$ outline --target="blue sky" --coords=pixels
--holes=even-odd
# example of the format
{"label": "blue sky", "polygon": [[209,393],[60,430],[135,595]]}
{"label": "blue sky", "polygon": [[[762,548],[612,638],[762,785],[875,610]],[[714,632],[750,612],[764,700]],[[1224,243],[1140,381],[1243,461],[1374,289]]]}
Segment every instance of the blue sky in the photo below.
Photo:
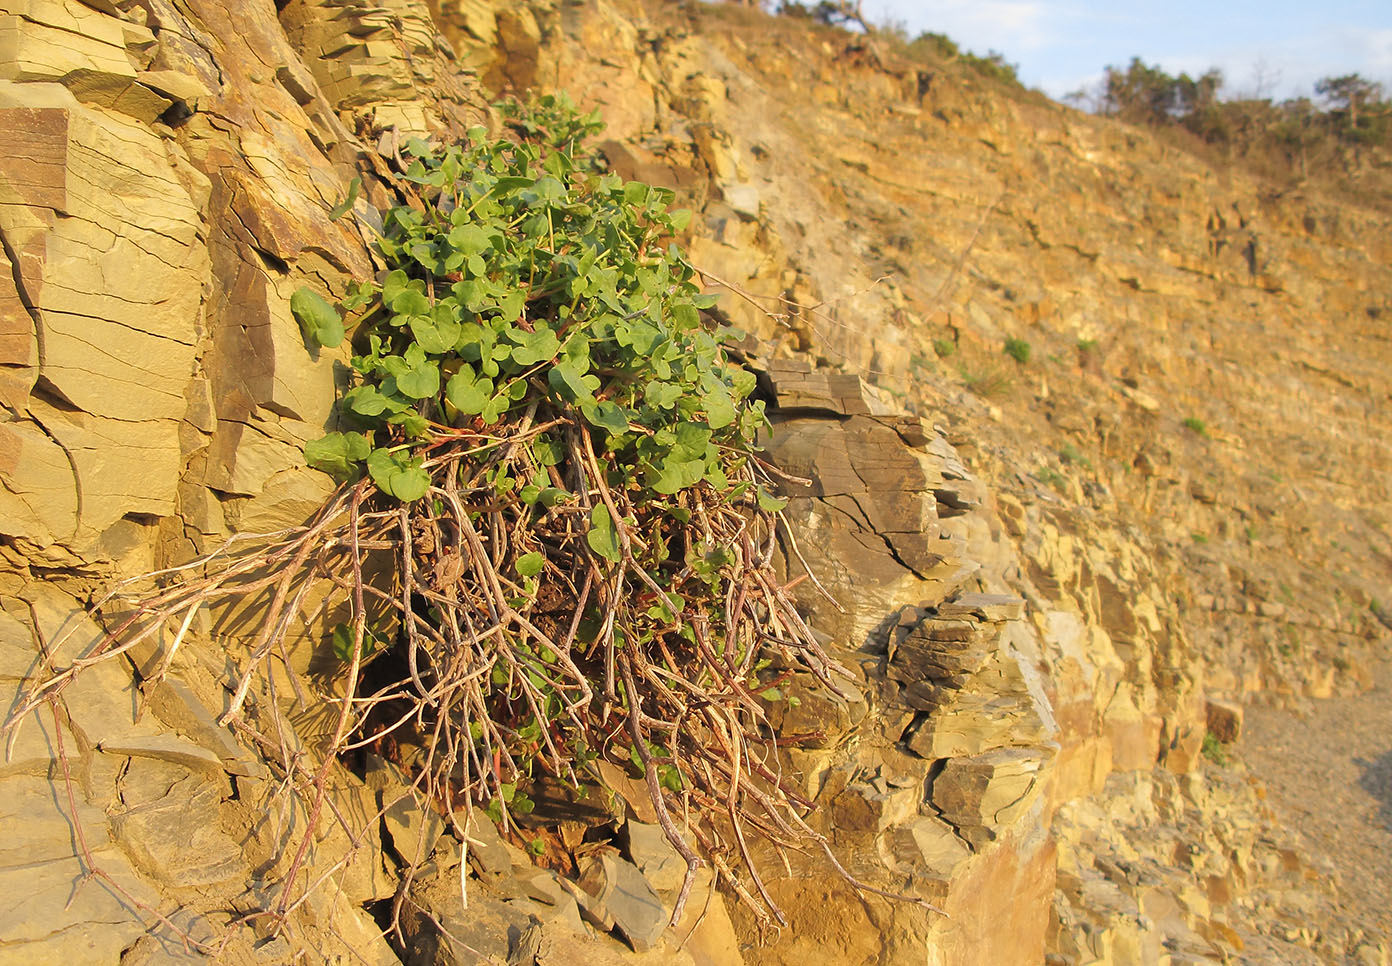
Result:
{"label": "blue sky", "polygon": [[870,20],[904,22],[911,35],[927,30],[946,34],[965,48],[980,54],[994,48],[1018,66],[1022,82],[1057,97],[1097,80],[1106,65],[1125,66],[1134,55],[1171,73],[1198,73],[1216,65],[1224,71],[1228,93],[1260,93],[1278,98],[1310,93],[1315,79],[1333,74],[1356,72],[1392,88],[1392,0],[1208,0],[1178,0],[1107,3],[1100,0],[865,0],[864,10]]}

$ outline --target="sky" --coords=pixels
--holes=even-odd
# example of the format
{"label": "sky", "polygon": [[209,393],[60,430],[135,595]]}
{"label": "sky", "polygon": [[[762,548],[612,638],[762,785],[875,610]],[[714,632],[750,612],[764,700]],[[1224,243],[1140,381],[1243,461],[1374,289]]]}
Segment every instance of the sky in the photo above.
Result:
{"label": "sky", "polygon": [[1284,97],[1312,94],[1314,82],[1321,77],[1356,72],[1392,90],[1392,0],[1184,0],[1113,2],[1102,0],[864,0],[864,13],[874,22],[896,21],[906,26],[911,37],[925,30],[946,34],[964,49],[980,54],[996,49],[1017,66],[1021,81],[1056,98],[1098,82],[1106,65],[1124,67],[1134,55],[1173,74],[1187,72],[1194,76],[1216,66],[1224,72],[1226,94]]}

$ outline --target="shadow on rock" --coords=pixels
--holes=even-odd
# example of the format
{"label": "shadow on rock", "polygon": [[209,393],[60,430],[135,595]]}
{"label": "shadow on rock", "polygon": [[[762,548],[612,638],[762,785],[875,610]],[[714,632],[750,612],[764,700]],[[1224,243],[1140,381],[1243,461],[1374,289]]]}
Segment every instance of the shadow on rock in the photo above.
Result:
{"label": "shadow on rock", "polygon": [[1356,757],[1355,762],[1363,771],[1358,781],[1359,786],[1376,798],[1380,802],[1379,817],[1391,832],[1392,830],[1392,749],[1372,761]]}

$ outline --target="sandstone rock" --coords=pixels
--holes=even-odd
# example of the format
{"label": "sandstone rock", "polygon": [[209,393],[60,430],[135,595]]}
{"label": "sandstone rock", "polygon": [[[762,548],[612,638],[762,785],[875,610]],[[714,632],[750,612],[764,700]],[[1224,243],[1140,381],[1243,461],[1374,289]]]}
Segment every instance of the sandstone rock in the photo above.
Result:
{"label": "sandstone rock", "polygon": [[904,684],[904,699],[910,706],[931,711],[945,690],[961,689],[983,666],[1000,641],[1002,631],[999,626],[970,620],[944,620],[929,618],[914,627],[889,656],[888,677]]}
{"label": "sandstone rock", "polygon": [[1219,741],[1225,744],[1230,744],[1239,740],[1242,734],[1243,714],[1242,706],[1234,702],[1211,698],[1206,703],[1206,716],[1207,730]]}
{"label": "sandstone rock", "polygon": [[933,875],[949,881],[959,868],[971,856],[971,848],[955,831],[952,826],[934,816],[923,816],[896,830],[893,838],[894,846],[894,858],[922,865]]}
{"label": "sandstone rock", "polygon": [[476,811],[471,815],[466,827],[469,839],[467,855],[470,865],[484,881],[496,882],[512,872],[512,857],[497,828],[487,817]]}
{"label": "sandstone rock", "polygon": [[457,875],[432,877],[415,884],[412,895],[414,908],[402,916],[406,962],[433,966],[483,966],[503,962],[510,938],[519,936],[530,924],[530,914],[479,889],[471,889],[467,910],[462,906]]}
{"label": "sandstone rock", "polygon": [[[810,480],[810,486],[786,484],[783,491],[794,499],[788,513],[798,525],[800,550],[825,586],[852,608],[844,616],[835,612],[824,613],[820,627],[834,635],[857,643],[877,636],[885,614],[897,610],[908,599],[941,600],[975,568],[964,561],[961,541],[939,533],[939,503],[935,492],[957,469],[922,446],[923,430],[916,422],[910,427],[891,417],[863,415],[822,419],[794,408],[790,414],[774,416],[777,431],[765,442],[771,458],[785,473]],[[871,408],[854,381],[839,381],[791,368],[789,403],[826,410]],[[815,592],[799,588],[809,607],[815,606]]]}
{"label": "sandstone rock", "polygon": [[[118,963],[122,950],[147,931],[138,911],[100,880],[84,879],[85,868],[76,857],[0,868],[0,923],[4,926],[5,944],[0,956],[12,961],[37,964]],[[119,850],[108,844],[94,849],[93,857],[122,890],[146,905],[158,902],[158,895],[139,878]]]}
{"label": "sandstone rock", "polygon": [[606,929],[616,928],[637,952],[646,952],[657,943],[666,927],[669,915],[653,888],[635,866],[608,851],[586,858],[578,885],[581,891],[577,898],[587,919]]}
{"label": "sandstone rock", "polygon": [[213,896],[229,896],[239,891],[246,871],[239,845],[221,829],[219,804],[229,790],[174,766],[154,767],[134,758],[121,781],[121,796],[127,807],[112,816],[112,828],[138,868],[174,894],[187,897],[193,892]]}
{"label": "sandstone rock", "polygon": [[214,753],[175,735],[163,734],[149,735],[133,735],[100,741],[97,746],[103,753],[135,758],[152,758],[177,764],[194,771],[201,771],[207,774],[222,775],[222,760]]}
{"label": "sandstone rock", "polygon": [[[906,747],[921,757],[930,760],[969,756],[1009,744],[1044,746],[1055,740],[1057,732],[1041,714],[1041,705],[1025,681],[1020,660],[1012,655],[998,652],[987,659],[983,667],[959,689],[935,689],[932,712],[920,712],[902,737]],[[921,693],[912,687],[905,692]]]}
{"label": "sandstone rock", "polygon": [[[20,259],[16,275],[45,349],[44,372],[52,397],[31,396],[25,406],[29,418],[8,429],[13,447],[38,448],[15,472],[16,514],[0,514],[1,519],[20,523],[15,532],[38,545],[86,543],[128,513],[171,514],[179,468],[178,422],[184,409],[183,390],[192,374],[197,313],[208,264],[199,211],[170,148],[141,124],[79,105],[68,90],[53,84],[0,84],[0,131],[34,146],[25,156],[0,164],[5,201],[0,230]],[[40,426],[70,465],[66,483],[60,465],[41,455],[46,446],[26,435],[25,425]],[[63,489],[82,493],[78,515],[26,507],[22,495],[27,491],[48,507],[68,507]]]}
{"label": "sandstone rock", "polygon": [[744,966],[746,960],[741,951],[741,943],[722,895],[716,887],[714,877],[708,869],[703,869],[698,876],[682,919],[672,930],[680,938],[679,951],[690,955],[693,966]]}
{"label": "sandstone rock", "polygon": [[947,619],[958,617],[973,616],[982,621],[995,622],[1021,619],[1024,615],[1025,603],[1023,599],[1009,595],[972,593],[962,593],[938,605],[936,609],[937,616]]}
{"label": "sandstone rock", "polygon": [[[395,765],[376,755],[368,755],[366,784],[378,793],[381,808],[385,809],[383,818],[394,849],[401,861],[410,867],[427,861],[444,830],[444,820],[422,800],[421,793],[414,789]],[[483,829],[487,822],[481,819],[476,829]]]}
{"label": "sandstone rock", "polygon": [[832,825],[839,840],[847,842],[861,842],[869,840],[892,827],[904,823],[917,814],[922,798],[921,787],[892,787],[885,783],[858,783],[850,785],[830,802]]}
{"label": "sandstone rock", "polygon": [[654,890],[662,895],[681,888],[687,870],[686,863],[667,839],[660,826],[633,821],[627,821],[624,826],[628,857]]}
{"label": "sandstone rock", "polygon": [[197,696],[189,685],[175,676],[167,676],[147,693],[150,710],[163,722],[181,732],[216,757],[226,772],[251,777],[260,777],[266,773],[265,767],[254,754],[237,742],[228,728],[219,724],[205,702]]}
{"label": "sandstone rock", "polygon": [[765,375],[773,391],[778,409],[785,412],[809,409],[847,416],[855,415],[890,416],[898,414],[896,410],[882,400],[878,391],[858,376],[815,368],[803,361],[778,359],[767,362]]}
{"label": "sandstone rock", "polygon": [[929,795],[931,803],[946,820],[959,828],[972,827],[984,828],[1007,824],[1027,809],[1039,792],[1039,778],[1043,761],[1038,751],[1003,747],[970,758],[950,759],[933,781]]}

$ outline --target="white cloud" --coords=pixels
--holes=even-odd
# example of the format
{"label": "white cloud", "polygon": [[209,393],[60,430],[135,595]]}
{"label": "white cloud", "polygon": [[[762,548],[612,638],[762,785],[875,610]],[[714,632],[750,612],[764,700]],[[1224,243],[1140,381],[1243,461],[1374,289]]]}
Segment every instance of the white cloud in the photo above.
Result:
{"label": "white cloud", "polygon": [[927,4],[919,0],[878,0],[866,5],[870,16],[907,21],[913,30],[927,30],[944,34],[968,48],[982,54],[989,48],[1008,53],[1045,48],[1057,38],[1056,23],[1068,16],[1065,8],[1039,0],[943,0]]}
{"label": "white cloud", "polygon": [[1357,39],[1364,52],[1369,73],[1382,78],[1392,77],[1392,29],[1376,29],[1357,32]]}

